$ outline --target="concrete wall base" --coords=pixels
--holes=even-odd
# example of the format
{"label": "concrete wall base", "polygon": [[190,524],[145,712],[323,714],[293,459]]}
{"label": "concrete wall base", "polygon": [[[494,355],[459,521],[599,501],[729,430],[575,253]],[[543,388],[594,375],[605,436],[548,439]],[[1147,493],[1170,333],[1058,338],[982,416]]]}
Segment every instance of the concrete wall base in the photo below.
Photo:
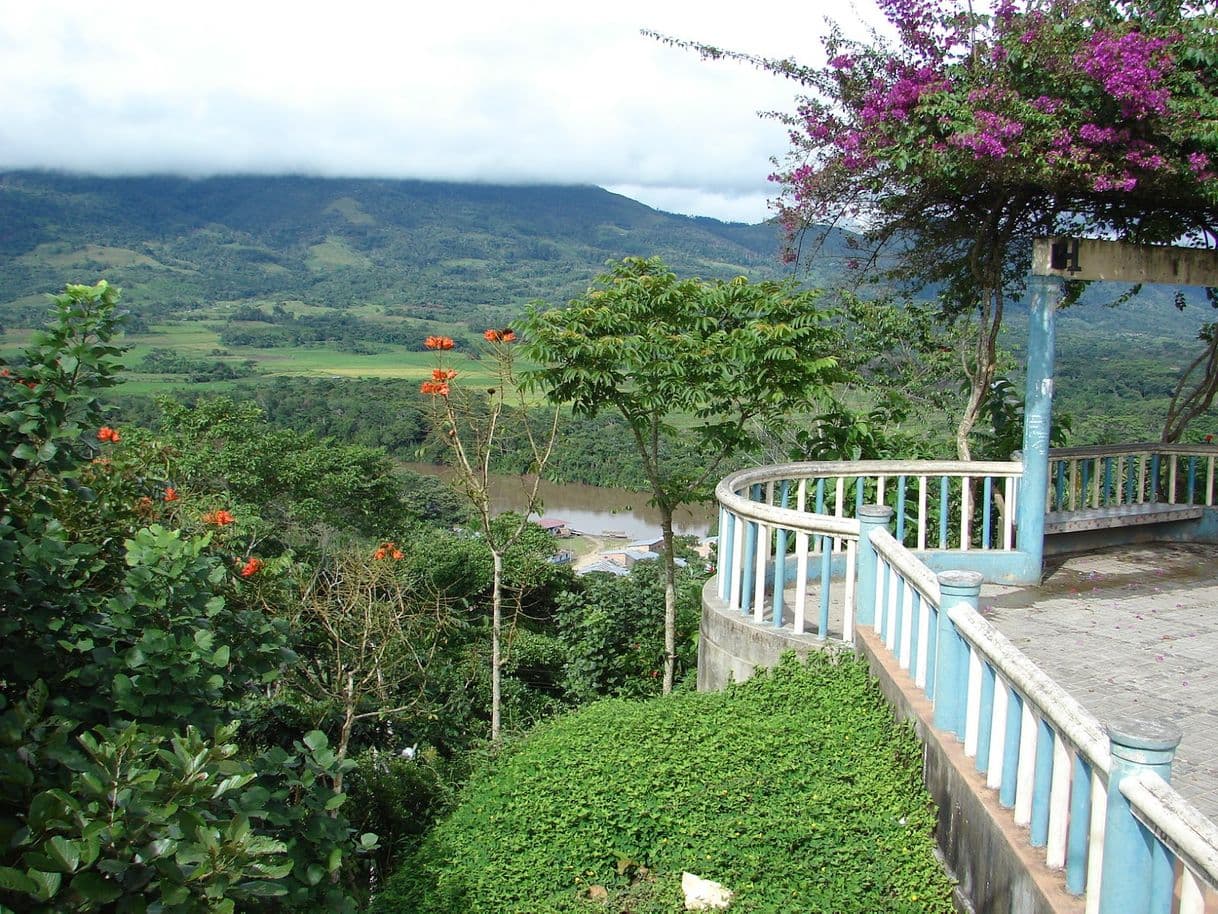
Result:
{"label": "concrete wall base", "polygon": [[717,691],[725,687],[729,681],[746,681],[757,667],[769,668],[775,665],[784,652],[793,651],[801,658],[816,650],[849,648],[838,641],[819,640],[815,634],[798,635],[789,630],[778,630],[757,625],[737,612],[729,612],[718,599],[714,589],[716,583],[713,577],[704,587],[698,654],[698,674],[697,687],[699,691]]}

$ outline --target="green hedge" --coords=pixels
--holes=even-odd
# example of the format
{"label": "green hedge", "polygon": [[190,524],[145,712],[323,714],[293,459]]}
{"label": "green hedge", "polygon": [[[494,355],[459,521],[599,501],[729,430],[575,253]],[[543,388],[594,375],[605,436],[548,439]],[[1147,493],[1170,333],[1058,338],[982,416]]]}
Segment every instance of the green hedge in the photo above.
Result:
{"label": "green hedge", "polygon": [[723,883],[737,893],[732,912],[951,912],[951,884],[934,857],[934,810],[920,779],[920,749],[911,732],[893,723],[888,707],[869,680],[865,666],[851,656],[816,654],[805,665],[789,657],[775,671],[716,694],[685,693],[645,702],[604,701],[540,727],[469,785],[459,806],[391,879],[371,910],[377,914],[534,914],[605,911],[648,914],[683,910],[679,876],[684,869]]}

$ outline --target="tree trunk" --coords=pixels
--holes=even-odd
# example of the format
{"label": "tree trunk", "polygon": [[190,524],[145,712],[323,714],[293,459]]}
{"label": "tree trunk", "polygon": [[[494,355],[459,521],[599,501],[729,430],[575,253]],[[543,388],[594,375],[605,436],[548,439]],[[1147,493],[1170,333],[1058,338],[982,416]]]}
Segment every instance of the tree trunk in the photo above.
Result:
{"label": "tree trunk", "polygon": [[[1178,381],[1166,416],[1161,441],[1165,443],[1177,443],[1191,421],[1209,409],[1218,393],[1218,325],[1208,325],[1202,332],[1201,338],[1206,344],[1205,350],[1190,364]],[[1189,379],[1204,365],[1201,376],[1191,389],[1185,392]]]}
{"label": "tree trunk", "polygon": [[[356,699],[354,691],[354,676],[353,672],[348,672],[344,690],[344,717],[336,750],[337,759],[341,762],[346,759],[356,713]],[[333,792],[339,794],[343,792],[343,785],[344,775],[341,766],[333,778]],[[332,814],[337,816],[337,809]]]}
{"label": "tree trunk", "polygon": [[983,410],[993,382],[996,369],[997,336],[1001,325],[1003,306],[1001,290],[989,289],[983,291],[978,316],[978,332],[972,365],[966,364],[964,369],[970,384],[968,401],[956,429],[956,447],[958,459],[964,461],[972,460],[969,438]]}
{"label": "tree trunk", "polygon": [[501,660],[500,647],[502,604],[503,555],[498,551],[492,549],[493,567],[491,669],[491,739],[493,743],[499,743],[501,726]]}
{"label": "tree trunk", "polygon": [[665,572],[665,586],[664,645],[665,655],[662,691],[666,696],[672,692],[675,674],[675,643],[676,611],[675,576],[675,560],[672,510],[665,506],[661,506],[662,518],[663,553]]}

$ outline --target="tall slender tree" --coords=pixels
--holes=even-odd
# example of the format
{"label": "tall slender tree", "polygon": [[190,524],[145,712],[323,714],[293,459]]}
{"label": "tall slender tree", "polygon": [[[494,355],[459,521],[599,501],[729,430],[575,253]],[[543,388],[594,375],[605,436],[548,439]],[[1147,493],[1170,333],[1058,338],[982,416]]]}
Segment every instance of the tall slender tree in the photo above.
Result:
{"label": "tall slender tree", "polygon": [[[586,294],[565,308],[550,309],[535,303],[522,324],[526,353],[537,365],[525,378],[555,403],[569,403],[576,414],[593,416],[603,409],[616,410],[626,422],[645,469],[653,501],[661,513],[665,575],[665,638],[664,693],[672,690],[675,664],[675,567],[673,517],[679,506],[705,499],[725,458],[759,447],[758,430],[792,411],[829,396],[830,386],[844,376],[835,355],[842,339],[829,310],[817,307],[818,294],[771,282],[752,283],[743,278],[712,282],[678,278],[658,259],[627,258],[599,277]],[[695,467],[670,459],[666,445],[674,436],[692,437],[705,458]]]}

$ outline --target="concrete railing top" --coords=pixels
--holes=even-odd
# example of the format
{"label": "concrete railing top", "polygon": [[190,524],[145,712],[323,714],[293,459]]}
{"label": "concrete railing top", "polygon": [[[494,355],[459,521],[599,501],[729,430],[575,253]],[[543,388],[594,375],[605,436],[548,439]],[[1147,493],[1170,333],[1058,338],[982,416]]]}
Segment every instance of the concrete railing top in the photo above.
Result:
{"label": "concrete railing top", "polygon": [[963,636],[980,650],[996,671],[1047,718],[1052,721],[1055,727],[1083,756],[1093,768],[1107,774],[1112,766],[1109,739],[1101,723],[1069,693],[1034,663],[1003,634],[971,608],[957,605],[948,611],[948,616]]}
{"label": "concrete railing top", "polygon": [[984,461],[861,460],[857,461],[824,461],[789,463],[743,469],[728,476],[719,483],[715,494],[730,493],[754,484],[788,480],[794,481],[844,477],[848,478],[885,476],[889,477],[906,476],[914,477],[921,476],[1017,477],[1023,474],[1023,463],[1017,460],[1005,461]]}
{"label": "concrete railing top", "polygon": [[1120,789],[1139,819],[1179,859],[1190,869],[1205,876],[1211,884],[1218,885],[1218,826],[1181,797],[1179,793],[1154,772],[1145,771],[1121,781]]}
{"label": "concrete railing top", "polygon": [[1147,443],[1128,443],[1104,445],[1090,445],[1056,448],[1051,448],[1048,453],[1051,460],[1055,459],[1100,457],[1147,453],[1183,456],[1218,456],[1218,444],[1169,444],[1157,442]]}

